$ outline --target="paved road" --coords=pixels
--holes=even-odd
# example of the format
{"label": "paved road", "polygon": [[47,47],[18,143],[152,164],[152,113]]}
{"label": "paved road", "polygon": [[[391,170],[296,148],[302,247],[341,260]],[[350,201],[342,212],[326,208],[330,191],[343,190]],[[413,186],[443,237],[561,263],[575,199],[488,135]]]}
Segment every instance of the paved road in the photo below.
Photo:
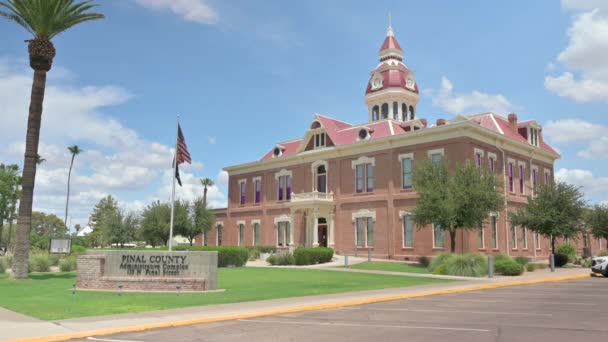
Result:
{"label": "paved road", "polygon": [[205,324],[104,336],[81,341],[242,341],[371,341],[375,342],[402,341],[450,341],[463,342],[486,341],[549,341],[553,342],[594,341],[608,341],[608,278],[590,278],[564,282],[522,286],[388,302],[330,310],[291,314],[209,324]]}

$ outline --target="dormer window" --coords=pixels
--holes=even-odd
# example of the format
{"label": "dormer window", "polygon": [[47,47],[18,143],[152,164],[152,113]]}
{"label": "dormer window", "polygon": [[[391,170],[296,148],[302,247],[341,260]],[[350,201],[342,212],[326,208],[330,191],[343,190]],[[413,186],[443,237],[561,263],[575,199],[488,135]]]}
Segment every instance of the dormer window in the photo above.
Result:
{"label": "dormer window", "polygon": [[326,134],[324,133],[316,133],[318,134],[315,134],[314,142],[315,140],[314,146],[315,148],[319,148],[327,146],[326,145]]}
{"label": "dormer window", "polygon": [[538,147],[539,145],[539,129],[537,128],[530,127],[529,130],[529,140],[530,144],[531,144]]}
{"label": "dormer window", "polygon": [[370,83],[371,83],[371,90],[376,90],[382,88],[383,84],[383,80],[382,76],[378,75],[377,75],[373,77]]}
{"label": "dormer window", "polygon": [[358,133],[358,140],[366,140],[371,138],[371,133],[374,131],[367,127],[363,127],[365,128],[361,128]]}
{"label": "dormer window", "polygon": [[280,157],[282,155],[283,151],[283,149],[280,149],[282,148],[278,146],[274,148],[273,153],[273,157]]}

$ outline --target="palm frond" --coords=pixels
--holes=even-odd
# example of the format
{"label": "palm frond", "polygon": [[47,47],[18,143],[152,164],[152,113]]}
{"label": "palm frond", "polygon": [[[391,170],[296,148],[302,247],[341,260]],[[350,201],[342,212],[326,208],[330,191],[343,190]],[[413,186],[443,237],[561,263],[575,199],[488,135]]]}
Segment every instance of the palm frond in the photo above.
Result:
{"label": "palm frond", "polygon": [[8,11],[0,11],[0,16],[4,17],[15,22],[34,35],[35,38],[42,38],[51,39],[59,34],[80,23],[105,18],[103,14],[92,12],[89,11],[98,6],[91,0],[85,0],[77,2],[74,0],[5,0],[0,3],[0,7]]}

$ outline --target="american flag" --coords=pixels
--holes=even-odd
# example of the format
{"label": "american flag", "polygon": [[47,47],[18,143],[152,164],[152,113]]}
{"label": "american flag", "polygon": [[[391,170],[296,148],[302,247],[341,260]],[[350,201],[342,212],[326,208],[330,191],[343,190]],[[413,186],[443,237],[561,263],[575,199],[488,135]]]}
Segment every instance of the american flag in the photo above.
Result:
{"label": "american flag", "polygon": [[175,176],[177,180],[179,185],[182,186],[181,178],[180,177],[178,165],[186,162],[191,164],[191,157],[186,144],[180,125],[178,123],[178,130],[177,143],[176,152],[177,162],[175,166]]}

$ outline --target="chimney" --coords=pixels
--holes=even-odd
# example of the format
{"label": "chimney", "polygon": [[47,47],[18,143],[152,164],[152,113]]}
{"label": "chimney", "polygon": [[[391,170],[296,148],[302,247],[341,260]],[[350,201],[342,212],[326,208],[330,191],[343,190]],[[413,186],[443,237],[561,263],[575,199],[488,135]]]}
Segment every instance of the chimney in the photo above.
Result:
{"label": "chimney", "polygon": [[436,126],[442,126],[446,124],[446,123],[445,119],[437,119],[436,124]]}
{"label": "chimney", "polygon": [[420,121],[425,129],[427,126],[427,119],[423,118],[421,119],[420,120]]}
{"label": "chimney", "polygon": [[517,114],[513,113],[512,113],[508,115],[509,126],[513,132],[518,133],[518,119]]}

